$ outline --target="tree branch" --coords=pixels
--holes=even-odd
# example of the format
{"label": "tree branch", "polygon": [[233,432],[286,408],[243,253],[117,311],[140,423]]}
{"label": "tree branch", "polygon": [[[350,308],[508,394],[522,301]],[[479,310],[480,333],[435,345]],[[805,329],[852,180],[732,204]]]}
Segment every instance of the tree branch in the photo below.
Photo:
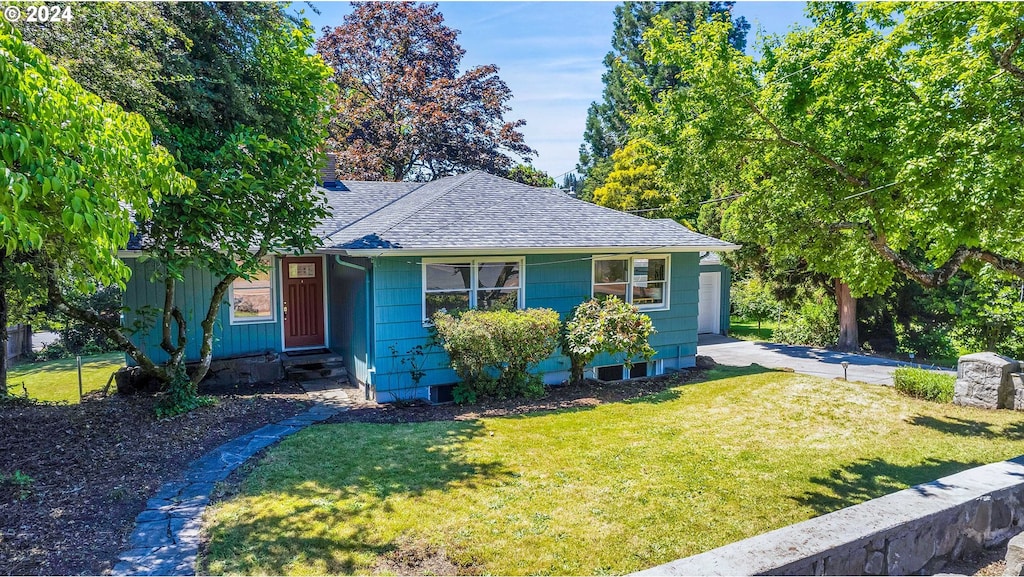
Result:
{"label": "tree branch", "polygon": [[884,236],[877,234],[870,227],[865,225],[864,229],[868,239],[879,255],[888,260],[901,272],[914,281],[927,288],[934,288],[946,284],[962,267],[967,260],[973,259],[988,263],[1000,270],[1024,279],[1024,261],[998,255],[990,251],[962,246],[958,247],[941,267],[931,270],[925,270],[888,246]]}
{"label": "tree branch", "polygon": [[785,136],[781,129],[767,117],[756,103],[747,96],[741,98],[747,105],[776,135],[778,142],[805,152],[832,168],[841,176],[850,183],[864,188],[870,185],[869,181],[856,176],[848,169],[840,163],[807,144],[793,140]]}
{"label": "tree branch", "polygon": [[1017,66],[1012,62],[1012,58],[1020,47],[1024,38],[1024,32],[1018,31],[1007,49],[1001,52],[997,51],[994,47],[992,50],[993,56],[998,66],[1015,77],[1019,80],[1024,81],[1024,70]]}
{"label": "tree branch", "polygon": [[145,372],[156,376],[162,379],[164,375],[148,356],[125,336],[120,325],[107,321],[93,311],[73,306],[66,301],[58,283],[55,272],[52,267],[43,271],[43,275],[46,281],[48,297],[57,310],[68,316],[89,324],[99,329],[109,338],[116,343],[119,348],[129,354],[133,359]]}

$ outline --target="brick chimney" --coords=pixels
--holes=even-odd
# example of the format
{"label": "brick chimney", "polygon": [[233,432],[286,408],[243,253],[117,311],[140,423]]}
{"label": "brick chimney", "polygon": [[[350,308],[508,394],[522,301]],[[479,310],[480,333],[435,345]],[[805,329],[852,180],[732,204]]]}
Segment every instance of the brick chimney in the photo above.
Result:
{"label": "brick chimney", "polygon": [[337,158],[335,153],[325,153],[325,165],[319,170],[319,177],[320,185],[328,188],[335,186],[337,179]]}

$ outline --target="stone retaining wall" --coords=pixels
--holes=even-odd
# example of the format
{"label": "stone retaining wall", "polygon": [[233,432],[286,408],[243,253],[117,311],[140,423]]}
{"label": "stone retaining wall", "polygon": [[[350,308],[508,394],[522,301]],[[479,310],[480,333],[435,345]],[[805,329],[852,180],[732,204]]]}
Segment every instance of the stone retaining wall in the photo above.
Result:
{"label": "stone retaining wall", "polygon": [[979,467],[712,550],[695,556],[681,559],[644,571],[639,575],[903,575],[940,570],[947,560],[960,558],[967,550],[998,545],[1020,532],[1024,508],[1024,461],[1023,457]]}
{"label": "stone retaining wall", "polygon": [[206,385],[230,385],[242,383],[272,382],[284,378],[284,371],[279,355],[273,352],[268,352],[264,354],[214,359],[204,380]]}

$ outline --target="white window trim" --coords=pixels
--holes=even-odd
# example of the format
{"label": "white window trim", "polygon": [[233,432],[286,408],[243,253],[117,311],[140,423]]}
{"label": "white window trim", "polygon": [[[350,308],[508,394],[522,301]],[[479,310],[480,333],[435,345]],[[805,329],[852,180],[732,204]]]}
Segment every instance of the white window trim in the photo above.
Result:
{"label": "white window trim", "polygon": [[662,304],[646,304],[636,305],[640,311],[670,311],[671,269],[671,254],[643,254],[639,255],[618,255],[592,258],[592,263],[590,280],[591,288],[591,299],[595,296],[594,285],[624,284],[620,282],[614,283],[594,283],[597,262],[627,260],[626,297],[626,302],[632,303],[633,293],[634,259],[665,259],[664,299]]}
{"label": "white window trim", "polygon": [[228,294],[229,324],[233,326],[242,325],[249,325],[275,323],[277,322],[277,304],[278,287],[276,271],[276,262],[272,259],[269,271],[270,304],[271,312],[270,317],[259,317],[251,320],[245,317],[236,319],[234,308],[234,282],[229,287]]}
{"label": "white window trim", "polygon": [[[646,378],[663,375],[664,373],[664,360],[660,359],[653,359],[649,361],[641,361],[633,364],[634,367],[641,364],[647,365],[647,376],[636,378]],[[631,378],[629,374],[631,369],[626,367],[624,363],[616,363],[618,364],[596,366],[592,367],[592,377],[596,379],[599,369],[610,367],[621,367],[622,371],[621,380],[630,380]]]}
{"label": "white window trim", "polygon": [[470,310],[477,308],[478,276],[479,265],[483,263],[518,262],[519,266],[519,282],[517,300],[517,309],[521,310],[525,308],[525,256],[489,256],[476,258],[421,258],[421,313],[423,326],[432,326],[426,312],[427,280],[426,275],[427,265],[433,264],[462,265],[469,265],[471,269],[470,288],[466,289],[450,289],[429,291],[437,294],[446,292],[461,293],[469,291]]}

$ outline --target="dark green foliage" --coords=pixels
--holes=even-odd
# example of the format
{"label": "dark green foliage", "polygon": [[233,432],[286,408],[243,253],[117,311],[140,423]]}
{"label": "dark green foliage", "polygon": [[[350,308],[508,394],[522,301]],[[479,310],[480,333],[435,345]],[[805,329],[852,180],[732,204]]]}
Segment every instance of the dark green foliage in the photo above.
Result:
{"label": "dark green foliage", "polygon": [[952,402],[956,377],[950,374],[909,367],[900,367],[895,370],[893,374],[895,389],[902,394],[936,402],[947,403]]}
{"label": "dark green foliage", "polygon": [[776,341],[783,343],[823,347],[831,347],[836,345],[838,339],[837,308],[835,302],[825,294],[810,295],[797,310],[787,311],[783,315],[781,324],[774,330],[773,337]]}
{"label": "dark green foliage", "polygon": [[168,418],[183,414],[204,406],[209,406],[216,403],[214,398],[206,396],[199,396],[197,391],[198,386],[186,373],[182,365],[166,385],[166,390],[155,408],[157,418]]}
{"label": "dark green foliage", "polygon": [[455,316],[443,312],[435,313],[433,320],[438,337],[451,360],[451,365],[461,380],[453,393],[457,402],[474,402],[479,398],[509,398],[521,396],[535,397],[543,394],[543,384],[537,376],[528,374],[529,368],[549,357],[557,347],[560,324],[558,313],[550,309],[527,309],[523,310],[470,310]]}
{"label": "dark green foliage", "polygon": [[532,186],[549,188],[555,186],[555,181],[545,172],[534,167],[530,164],[517,164],[506,176],[508,179]]}
{"label": "dark green foliage", "polygon": [[[59,341],[70,355],[93,355],[118,350],[117,345],[109,339],[105,332],[93,324],[58,314],[61,325],[58,329]],[[78,293],[69,296],[76,306],[94,311],[109,322],[117,323],[121,310],[122,291],[118,286],[101,287],[94,293]]]}

